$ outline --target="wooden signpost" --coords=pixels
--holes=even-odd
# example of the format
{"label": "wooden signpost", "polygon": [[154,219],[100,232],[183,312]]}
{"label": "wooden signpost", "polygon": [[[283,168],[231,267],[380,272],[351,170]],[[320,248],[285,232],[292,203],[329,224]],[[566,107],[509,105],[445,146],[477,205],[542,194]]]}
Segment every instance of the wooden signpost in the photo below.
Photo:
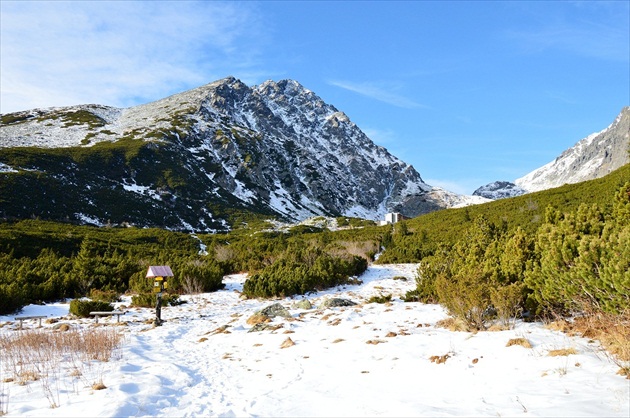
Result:
{"label": "wooden signpost", "polygon": [[160,326],[163,322],[161,318],[161,310],[162,294],[168,287],[167,278],[174,276],[170,267],[168,266],[150,266],[147,273],[146,278],[150,278],[154,279],[154,284],[153,289],[156,294],[156,314],[155,325]]}

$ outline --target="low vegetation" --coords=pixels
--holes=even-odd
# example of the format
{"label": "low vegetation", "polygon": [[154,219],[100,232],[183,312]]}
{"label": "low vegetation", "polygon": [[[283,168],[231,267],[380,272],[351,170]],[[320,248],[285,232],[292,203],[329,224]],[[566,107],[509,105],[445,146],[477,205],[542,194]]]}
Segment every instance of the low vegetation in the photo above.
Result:
{"label": "low vegetation", "polygon": [[[222,289],[222,276],[228,273],[249,272],[243,291],[247,297],[274,298],[306,293],[349,282],[367,268],[368,262],[388,263],[419,262],[416,287],[405,295],[404,300],[443,304],[463,329],[475,331],[495,326],[509,329],[517,318],[552,318],[582,315],[624,318],[630,308],[630,164],[604,178],[477,206],[431,213],[391,226],[381,226],[348,218],[336,219],[345,228],[333,231],[317,226],[294,227],[284,231],[274,231],[262,218],[235,211],[239,227],[229,233],[189,235],[160,229],[98,228],[32,220],[0,222],[0,313],[11,313],[29,303],[87,296],[107,302],[125,292],[134,293],[138,306],[153,306],[152,282],[144,277],[149,265],[170,265],[175,275],[169,282],[169,292],[173,295]],[[621,343],[620,354],[629,349]],[[377,262],[373,258],[384,248]]]}
{"label": "low vegetation", "polygon": [[0,334],[0,361],[2,365],[0,379],[4,382],[13,382],[20,385],[39,384],[48,399],[51,408],[59,407],[61,395],[57,380],[62,375],[68,373],[76,379],[76,392],[82,387],[103,385],[103,377],[99,370],[98,364],[120,356],[124,337],[116,330],[111,328],[94,328],[72,329],[63,332],[53,331],[49,329],[31,330]]}
{"label": "low vegetation", "polygon": [[113,306],[108,302],[89,300],[75,299],[70,302],[69,313],[79,317],[85,318],[90,316],[90,312],[97,311],[105,311],[110,312],[114,310]]}

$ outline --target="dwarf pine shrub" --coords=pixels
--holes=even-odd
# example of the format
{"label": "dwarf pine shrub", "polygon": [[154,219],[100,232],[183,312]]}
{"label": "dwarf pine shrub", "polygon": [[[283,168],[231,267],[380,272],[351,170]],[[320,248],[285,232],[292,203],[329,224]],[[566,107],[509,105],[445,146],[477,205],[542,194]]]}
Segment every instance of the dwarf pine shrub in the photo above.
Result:
{"label": "dwarf pine shrub", "polygon": [[69,312],[74,315],[81,317],[90,317],[89,313],[93,311],[113,311],[114,307],[110,303],[101,301],[85,300],[79,299],[75,299],[70,302]]}
{"label": "dwarf pine shrub", "polygon": [[243,293],[248,297],[285,297],[328,288],[345,283],[350,277],[363,273],[367,268],[367,260],[358,256],[332,256],[319,248],[298,247],[288,251],[280,258],[246,280],[243,287]]}

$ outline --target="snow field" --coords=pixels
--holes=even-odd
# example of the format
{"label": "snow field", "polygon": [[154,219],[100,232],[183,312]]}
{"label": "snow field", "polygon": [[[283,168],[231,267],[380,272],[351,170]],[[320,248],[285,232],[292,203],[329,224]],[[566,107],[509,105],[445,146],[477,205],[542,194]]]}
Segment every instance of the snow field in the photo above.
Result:
{"label": "snow field", "polygon": [[[59,407],[53,409],[36,381],[23,386],[1,382],[3,392],[9,392],[7,416],[239,416],[599,416],[629,416],[630,382],[616,374],[617,368],[594,342],[545,329],[541,323],[517,323],[514,330],[476,333],[454,332],[434,325],[448,316],[441,306],[401,302],[400,297],[413,288],[416,265],[373,265],[360,278],[364,283],[329,290],[306,296],[316,307],[308,310],[291,307],[300,297],[275,301],[239,299],[245,275],[226,276],[224,291],[184,297],[189,303],[163,309],[164,326],[152,327],[153,309],[130,308],[121,319],[128,325],[116,327],[125,335],[121,358],[95,366],[107,389],[99,390],[78,386],[72,376],[60,374],[54,384],[58,391]],[[276,317],[270,324],[274,330],[251,332],[247,319],[255,312],[277,301],[291,312],[291,319]],[[25,307],[23,315],[67,316],[67,304]],[[351,307],[317,309],[329,297],[347,298],[359,304]],[[0,317],[0,334],[16,332],[12,317]],[[576,355],[548,357],[549,349],[575,348]],[[392,294],[391,304],[365,303],[372,296]],[[94,320],[61,319],[75,327],[94,327]],[[511,338],[525,337],[533,347],[505,346]],[[114,327],[116,318],[103,318],[98,322]],[[445,363],[430,360],[433,356],[445,356]],[[282,348],[289,337],[294,345]],[[25,327],[35,327],[36,323],[25,323]]]}

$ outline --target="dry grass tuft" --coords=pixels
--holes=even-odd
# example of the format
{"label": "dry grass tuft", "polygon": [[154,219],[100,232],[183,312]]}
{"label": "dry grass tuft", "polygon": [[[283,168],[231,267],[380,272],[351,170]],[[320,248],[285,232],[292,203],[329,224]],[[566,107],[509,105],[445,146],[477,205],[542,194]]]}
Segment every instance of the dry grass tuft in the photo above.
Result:
{"label": "dry grass tuft", "polygon": [[448,352],[447,354],[439,356],[437,355],[431,356],[429,359],[432,363],[441,364],[445,363],[447,359],[451,357],[451,356]]}
{"label": "dry grass tuft", "polygon": [[577,350],[575,348],[571,347],[572,348],[568,348],[560,349],[550,350],[547,355],[551,357],[562,356],[566,356],[578,354]]}
{"label": "dry grass tuft", "polygon": [[376,345],[381,343],[385,343],[387,341],[376,339],[372,339],[367,341],[366,340],[366,344],[369,344]]}
{"label": "dry grass tuft", "polygon": [[82,377],[90,371],[94,361],[106,362],[116,355],[119,355],[123,339],[122,335],[110,328],[87,328],[82,330],[72,328],[65,332],[55,332],[49,329],[27,330],[15,333],[0,335],[0,362],[3,366],[2,371],[4,381],[8,382],[11,378],[16,384],[25,385],[38,380],[52,408],[58,407],[60,399],[59,390],[54,384],[55,378],[63,373],[62,370],[69,367],[71,376],[76,377]]}
{"label": "dry grass tuft", "polygon": [[630,379],[630,367],[628,366],[622,366],[624,367],[620,367],[620,368],[617,372],[617,374],[623,376],[627,379]]}
{"label": "dry grass tuft", "polygon": [[295,342],[289,337],[281,344],[281,348],[287,348],[295,345]]}
{"label": "dry grass tuft", "polygon": [[64,323],[60,323],[62,324],[59,324],[53,328],[56,331],[64,332],[68,331],[72,328],[70,324]]}
{"label": "dry grass tuft", "polygon": [[204,337],[201,338],[197,341],[200,343],[204,342],[208,340],[208,338]]}
{"label": "dry grass tuft", "polygon": [[510,339],[506,345],[506,347],[508,347],[516,345],[521,346],[525,348],[530,348],[531,350],[532,346],[531,343],[526,338],[520,337],[518,338]]}
{"label": "dry grass tuft", "polygon": [[224,334],[228,334],[230,333],[228,330],[229,325],[223,325],[219,327],[210,332],[213,335],[224,333]]}
{"label": "dry grass tuft", "polygon": [[337,343],[345,341],[345,340],[341,338],[338,338],[333,341],[331,342],[333,343]]}
{"label": "dry grass tuft", "polygon": [[102,381],[100,382],[96,382],[92,385],[92,389],[95,390],[102,390],[107,388]]}
{"label": "dry grass tuft", "polygon": [[394,332],[391,331],[387,333],[385,337],[396,337],[398,334]]}
{"label": "dry grass tuft", "polygon": [[435,325],[436,327],[443,328],[456,332],[467,332],[471,330],[464,321],[451,317],[445,319],[438,321]]}
{"label": "dry grass tuft", "polygon": [[246,320],[246,323],[250,325],[256,325],[260,323],[266,323],[271,322],[271,319],[267,316],[261,313],[255,313]]}
{"label": "dry grass tuft", "polygon": [[582,316],[576,318],[571,322],[564,320],[556,321],[547,325],[548,328],[558,330],[573,336],[578,336],[599,341],[606,352],[610,360],[620,368],[619,374],[627,376],[630,374],[630,309],[620,314],[611,314],[599,312],[592,309],[584,309],[586,313]]}

